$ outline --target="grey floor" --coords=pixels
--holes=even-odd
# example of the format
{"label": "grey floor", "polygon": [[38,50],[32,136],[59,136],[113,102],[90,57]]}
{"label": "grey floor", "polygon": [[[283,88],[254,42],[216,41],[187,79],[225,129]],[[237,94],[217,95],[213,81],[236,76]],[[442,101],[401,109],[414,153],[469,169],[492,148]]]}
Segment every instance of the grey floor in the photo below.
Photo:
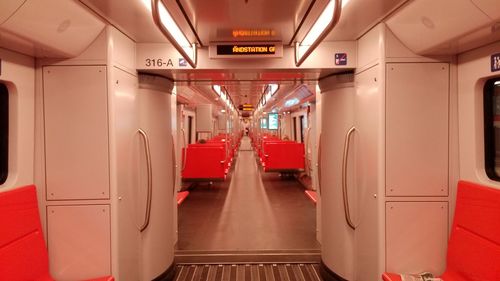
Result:
{"label": "grey floor", "polygon": [[276,173],[262,173],[256,163],[254,153],[249,148],[249,139],[244,136],[232,175],[224,182],[215,182],[211,185],[205,184],[198,184],[186,200],[179,208],[178,216],[179,220],[179,228],[177,250],[182,251],[239,251],[294,250],[306,249],[319,250],[319,245],[316,240],[316,223],[315,206],[304,194],[304,190],[297,181],[290,179],[283,179]]}

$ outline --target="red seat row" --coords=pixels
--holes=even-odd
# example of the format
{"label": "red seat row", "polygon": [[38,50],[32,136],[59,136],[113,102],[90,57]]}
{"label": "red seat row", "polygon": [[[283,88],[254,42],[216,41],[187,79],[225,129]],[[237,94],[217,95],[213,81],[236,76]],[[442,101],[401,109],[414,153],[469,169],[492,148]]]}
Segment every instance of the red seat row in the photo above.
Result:
{"label": "red seat row", "polygon": [[[35,185],[31,185],[0,193],[0,222],[1,226],[0,237],[0,280],[28,280],[51,281],[55,280],[50,276],[49,269],[49,264],[47,250],[41,226]],[[95,278],[90,280],[97,281],[112,281],[115,279],[111,276]]]}
{"label": "red seat row", "polygon": [[226,177],[233,162],[235,152],[237,148],[237,142],[233,141],[231,137],[226,135],[218,135],[205,143],[191,144],[182,150],[182,170],[181,172],[183,180],[225,180]]}
{"label": "red seat row", "polygon": [[[500,280],[500,190],[464,181],[458,182],[458,189],[455,214],[450,238],[448,242],[447,259],[447,266],[445,271],[440,278],[445,281],[495,281]],[[392,273],[384,273],[382,277],[383,281],[402,281],[401,274]]]}
{"label": "red seat row", "polygon": [[252,143],[260,160],[260,162],[265,172],[288,172],[303,171],[305,168],[305,151],[304,144],[286,140],[282,140],[272,135],[264,135],[259,139],[252,137]]}
{"label": "red seat row", "polygon": [[291,141],[263,141],[262,146],[262,150],[261,162],[265,172],[282,171],[303,171],[305,167],[305,153],[304,144]]}

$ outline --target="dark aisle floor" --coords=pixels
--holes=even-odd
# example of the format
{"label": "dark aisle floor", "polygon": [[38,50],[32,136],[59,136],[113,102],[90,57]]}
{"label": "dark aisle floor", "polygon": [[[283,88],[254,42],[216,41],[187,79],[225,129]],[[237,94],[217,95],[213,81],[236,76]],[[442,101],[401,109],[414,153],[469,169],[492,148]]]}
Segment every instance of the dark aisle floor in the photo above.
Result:
{"label": "dark aisle floor", "polygon": [[186,200],[179,208],[179,237],[177,249],[183,251],[239,251],[319,249],[319,245],[316,240],[315,205],[304,196],[304,190],[296,180],[282,180],[277,173],[263,174],[262,178],[255,160],[254,153],[247,149],[249,139],[245,137],[231,178],[223,182],[215,182],[212,186],[200,184],[194,189]]}

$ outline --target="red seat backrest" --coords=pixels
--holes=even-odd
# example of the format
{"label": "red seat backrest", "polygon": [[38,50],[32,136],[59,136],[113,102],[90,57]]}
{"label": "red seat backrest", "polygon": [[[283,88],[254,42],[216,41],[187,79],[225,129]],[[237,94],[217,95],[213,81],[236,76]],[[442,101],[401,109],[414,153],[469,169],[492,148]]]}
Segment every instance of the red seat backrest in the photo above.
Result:
{"label": "red seat backrest", "polygon": [[454,221],[452,227],[452,231],[448,245],[447,260],[447,268],[442,277],[446,280],[496,281],[500,280],[500,190],[487,187],[464,181],[460,181],[458,185],[458,189]]}
{"label": "red seat backrest", "polygon": [[46,246],[43,237],[41,226],[35,186],[31,185],[0,193],[0,280],[51,280],[48,270],[48,258]]}
{"label": "red seat backrest", "polygon": [[305,165],[304,148],[304,144],[290,141],[282,141],[278,142],[266,142],[263,146],[263,151],[266,171],[269,170],[289,170],[287,169],[293,170],[304,169]]}
{"label": "red seat backrest", "polygon": [[182,172],[182,178],[187,179],[209,179],[213,178],[222,179],[225,177],[225,173],[226,163],[220,161],[226,161],[225,146],[212,146],[203,144],[201,145],[189,145],[186,152],[185,166]]}

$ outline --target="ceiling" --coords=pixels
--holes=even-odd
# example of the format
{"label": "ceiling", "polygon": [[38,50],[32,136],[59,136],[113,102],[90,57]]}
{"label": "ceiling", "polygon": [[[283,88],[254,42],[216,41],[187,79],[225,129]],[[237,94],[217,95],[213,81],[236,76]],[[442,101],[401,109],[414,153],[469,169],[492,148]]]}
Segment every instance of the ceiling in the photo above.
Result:
{"label": "ceiling", "polygon": [[[200,47],[207,48],[211,42],[262,41],[277,41],[286,46],[303,37],[329,0],[167,0],[163,0],[182,30],[191,42],[197,42]],[[334,70],[314,69],[306,72],[293,69],[285,71],[274,71],[263,69],[245,71],[229,69],[225,71],[194,70],[180,71],[151,71],[175,79],[179,87],[199,87],[193,91],[210,96],[211,84],[225,84],[236,106],[243,103],[257,103],[262,93],[262,89],[270,80],[284,85],[315,81],[319,78],[334,73]],[[157,43],[168,42],[153,23],[149,6],[151,0],[78,0],[138,43]],[[325,40],[330,41],[356,40],[373,26],[395,9],[409,0],[348,0],[343,8],[340,21]],[[266,36],[250,36],[244,37],[233,34],[232,32],[245,29],[267,31],[260,34]],[[288,87],[280,87],[280,91],[286,91]],[[205,86],[192,86],[200,83]]]}

